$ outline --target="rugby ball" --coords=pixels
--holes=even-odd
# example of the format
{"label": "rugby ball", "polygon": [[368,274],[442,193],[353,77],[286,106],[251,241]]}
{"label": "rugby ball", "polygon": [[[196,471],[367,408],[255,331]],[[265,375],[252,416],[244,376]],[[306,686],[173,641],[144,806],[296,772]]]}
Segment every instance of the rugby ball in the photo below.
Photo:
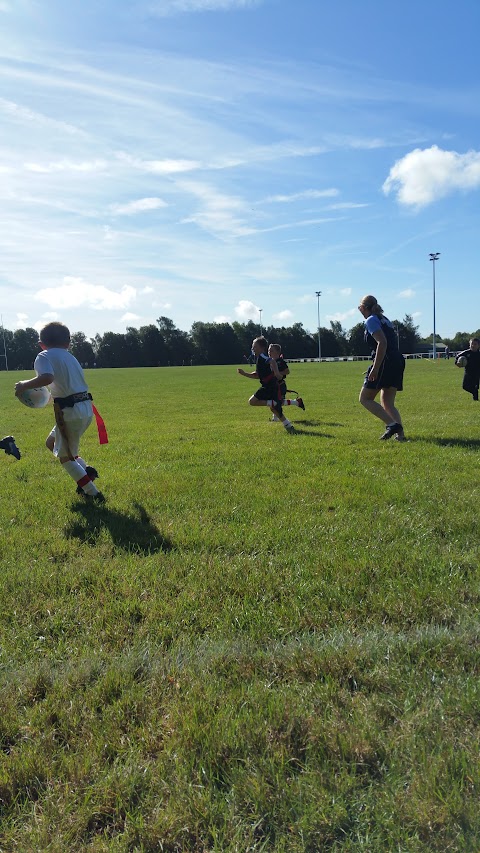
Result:
{"label": "rugby ball", "polygon": [[51,401],[51,395],[46,386],[38,388],[32,388],[23,390],[18,397],[21,403],[27,407],[36,409],[43,408]]}
{"label": "rugby ball", "polygon": [[468,360],[466,356],[462,355],[463,356],[459,356],[456,362],[457,366],[465,368],[467,366]]}

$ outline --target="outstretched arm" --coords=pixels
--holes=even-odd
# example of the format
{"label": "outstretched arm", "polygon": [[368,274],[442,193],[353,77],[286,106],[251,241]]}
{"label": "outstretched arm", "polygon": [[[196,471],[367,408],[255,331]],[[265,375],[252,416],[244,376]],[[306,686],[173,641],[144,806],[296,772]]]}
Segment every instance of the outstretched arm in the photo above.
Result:
{"label": "outstretched arm", "polygon": [[258,375],[257,371],[256,371],[249,373],[245,372],[242,368],[237,368],[237,373],[248,378],[251,378],[258,379]]}

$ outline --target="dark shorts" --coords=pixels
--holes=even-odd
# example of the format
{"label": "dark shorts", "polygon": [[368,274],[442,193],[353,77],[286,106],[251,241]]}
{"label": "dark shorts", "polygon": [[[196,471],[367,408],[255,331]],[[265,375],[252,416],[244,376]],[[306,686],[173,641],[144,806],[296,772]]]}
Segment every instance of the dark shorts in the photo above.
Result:
{"label": "dark shorts", "polygon": [[260,400],[271,400],[278,401],[278,404],[275,408],[275,413],[281,417],[283,415],[283,411],[281,403],[282,399],[280,393],[279,385],[276,383],[262,386],[255,392],[254,397]]}
{"label": "dark shorts", "polygon": [[281,400],[280,392],[278,384],[275,383],[275,385],[271,384],[265,385],[260,387],[254,394],[255,397],[260,400]]}
{"label": "dark shorts", "polygon": [[380,369],[378,377],[374,382],[370,382],[368,378],[372,367],[371,365],[367,371],[364,382],[364,387],[370,390],[376,390],[393,387],[398,391],[403,391],[403,376],[405,368],[405,359],[401,353],[396,353],[389,357],[385,357]]}

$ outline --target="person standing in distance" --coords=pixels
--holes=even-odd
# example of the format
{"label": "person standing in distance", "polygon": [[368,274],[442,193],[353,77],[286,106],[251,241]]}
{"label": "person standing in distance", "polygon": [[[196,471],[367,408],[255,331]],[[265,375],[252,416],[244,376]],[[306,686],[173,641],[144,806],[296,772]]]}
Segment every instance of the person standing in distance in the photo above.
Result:
{"label": "person standing in distance", "polygon": [[455,361],[455,365],[459,367],[464,366],[458,363],[460,357],[466,358],[466,364],[464,367],[464,376],[462,385],[463,389],[472,395],[474,401],[479,401],[480,371],[480,340],[477,338],[472,338],[469,343],[469,348],[457,354]]}
{"label": "person standing in distance", "polygon": [[[385,316],[381,307],[374,296],[368,295],[362,298],[359,308],[365,322],[365,340],[372,348],[372,364],[367,371],[363,387],[360,394],[359,401],[368,411],[386,424],[386,429],[379,439],[388,440],[394,436],[399,441],[405,440],[401,416],[395,405],[396,392],[403,390],[403,377],[405,366],[405,359],[398,349],[396,333],[392,324]],[[380,391],[380,404],[375,398]]]}

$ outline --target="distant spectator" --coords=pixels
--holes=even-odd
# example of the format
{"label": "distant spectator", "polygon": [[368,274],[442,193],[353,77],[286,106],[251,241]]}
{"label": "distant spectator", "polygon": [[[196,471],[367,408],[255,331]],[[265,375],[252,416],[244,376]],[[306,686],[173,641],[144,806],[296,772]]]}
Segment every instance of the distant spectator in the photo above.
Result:
{"label": "distant spectator", "polygon": [[472,338],[469,343],[469,348],[457,354],[455,361],[456,366],[463,367],[458,362],[461,357],[467,358],[467,362],[464,368],[464,374],[462,388],[472,395],[474,401],[479,401],[480,369],[480,340],[477,338]]}

